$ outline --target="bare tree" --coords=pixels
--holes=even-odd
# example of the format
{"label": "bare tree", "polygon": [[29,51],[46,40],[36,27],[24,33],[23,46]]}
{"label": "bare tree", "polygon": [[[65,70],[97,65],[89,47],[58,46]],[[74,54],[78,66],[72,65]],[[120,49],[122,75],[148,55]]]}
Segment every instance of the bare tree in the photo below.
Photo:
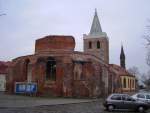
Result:
{"label": "bare tree", "polygon": [[145,40],[146,38],[146,44],[147,42],[146,46],[150,46],[150,19],[148,19],[148,25],[146,27],[146,31],[144,35]]}
{"label": "bare tree", "polygon": [[142,78],[141,76],[142,81],[148,90],[149,88],[150,90],[150,69],[146,74],[142,74]]}
{"label": "bare tree", "polygon": [[138,67],[134,66],[130,68],[129,67],[128,71],[130,74],[135,76],[136,80],[136,86],[139,86],[141,82],[141,78],[140,80],[141,75],[139,70]]}
{"label": "bare tree", "polygon": [[148,48],[146,58],[146,62],[149,67],[150,65],[150,48]]}
{"label": "bare tree", "polygon": [[128,71],[129,73],[137,77],[141,74],[140,73],[138,67],[134,66],[128,69]]}
{"label": "bare tree", "polygon": [[148,19],[148,25],[146,27],[146,32],[144,36],[143,36],[146,41],[146,46],[147,50],[146,61],[147,65],[150,66],[150,19]]}

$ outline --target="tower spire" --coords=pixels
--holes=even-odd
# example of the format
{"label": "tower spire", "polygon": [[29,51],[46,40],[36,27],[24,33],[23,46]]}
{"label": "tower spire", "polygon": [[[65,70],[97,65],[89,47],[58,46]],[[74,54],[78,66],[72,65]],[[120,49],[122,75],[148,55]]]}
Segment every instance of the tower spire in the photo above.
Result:
{"label": "tower spire", "polygon": [[95,12],[92,24],[91,29],[89,34],[92,35],[98,35],[102,33],[102,31],[101,27],[97,13],[97,9],[95,7]]}
{"label": "tower spire", "polygon": [[124,68],[126,68],[125,63],[125,55],[123,47],[123,45],[121,45],[121,49],[120,58],[120,66]]}

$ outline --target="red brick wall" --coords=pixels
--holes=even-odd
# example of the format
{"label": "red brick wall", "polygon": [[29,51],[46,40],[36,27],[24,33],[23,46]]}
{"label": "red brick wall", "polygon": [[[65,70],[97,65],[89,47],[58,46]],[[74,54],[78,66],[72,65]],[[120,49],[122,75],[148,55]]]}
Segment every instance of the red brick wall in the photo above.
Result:
{"label": "red brick wall", "polygon": [[[15,82],[26,82],[27,80],[26,67],[26,63],[27,59],[29,60],[32,66],[32,81],[37,83],[38,85],[38,95],[42,95],[61,96],[70,97],[74,96],[79,97],[94,97],[99,96],[103,87],[101,79],[102,74],[101,73],[101,68],[102,70],[100,63],[91,59],[88,60],[84,55],[78,56],[81,58],[84,56],[84,59],[86,59],[86,61],[81,62],[81,68],[77,68],[76,72],[77,71],[78,71],[82,72],[80,76],[81,77],[82,75],[83,79],[83,80],[79,78],[78,82],[75,78],[74,79],[75,74],[74,70],[75,62],[73,61],[70,53],[66,55],[67,54],[60,54],[63,56],[54,56],[56,55],[52,53],[44,57],[44,54],[39,56],[37,55],[21,57],[14,61],[13,62],[13,68],[12,66],[9,73],[11,76],[9,77],[12,77],[11,80],[7,81],[7,86],[9,86],[8,91],[14,93],[14,86]],[[56,61],[56,81],[46,81],[45,79],[46,71],[46,66],[47,58],[51,55]],[[80,62],[81,61],[77,62],[80,63]]]}
{"label": "red brick wall", "polygon": [[57,50],[63,50],[68,51],[66,50],[71,50],[73,51],[75,47],[75,42],[74,37],[70,36],[47,36],[41,39],[36,40],[35,51],[35,53],[45,52]]}

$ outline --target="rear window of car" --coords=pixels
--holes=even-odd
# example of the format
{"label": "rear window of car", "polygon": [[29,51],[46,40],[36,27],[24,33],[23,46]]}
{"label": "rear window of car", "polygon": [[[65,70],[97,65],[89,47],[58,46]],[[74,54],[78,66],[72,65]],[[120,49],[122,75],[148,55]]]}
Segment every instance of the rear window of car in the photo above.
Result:
{"label": "rear window of car", "polygon": [[146,95],[146,99],[150,99],[150,95]]}
{"label": "rear window of car", "polygon": [[142,94],[138,94],[137,97],[140,98],[144,98],[146,97]]}
{"label": "rear window of car", "polygon": [[114,95],[110,98],[113,100],[121,100],[121,96],[119,95]]}

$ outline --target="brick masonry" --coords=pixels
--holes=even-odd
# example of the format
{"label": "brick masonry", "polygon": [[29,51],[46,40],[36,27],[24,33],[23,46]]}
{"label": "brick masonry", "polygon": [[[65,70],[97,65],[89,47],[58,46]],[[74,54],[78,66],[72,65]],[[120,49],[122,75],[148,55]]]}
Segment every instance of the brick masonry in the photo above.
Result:
{"label": "brick masonry", "polygon": [[[75,43],[74,38],[71,36],[47,36],[43,38],[36,41],[35,54],[31,55],[24,56],[13,59],[12,64],[9,68],[9,73],[7,83],[7,91],[10,93],[14,93],[14,86],[15,82],[27,82],[28,76],[28,66],[30,65],[31,68],[32,82],[36,82],[38,85],[38,90],[37,94],[40,95],[62,96],[65,97],[97,97],[102,95],[104,90],[105,83],[106,82],[102,80],[102,67],[103,67],[107,68],[107,64],[106,64],[100,59],[93,55],[87,53],[79,52],[74,51]],[[54,58],[56,62],[56,80],[46,80],[46,67],[48,60],[49,57]]]}

